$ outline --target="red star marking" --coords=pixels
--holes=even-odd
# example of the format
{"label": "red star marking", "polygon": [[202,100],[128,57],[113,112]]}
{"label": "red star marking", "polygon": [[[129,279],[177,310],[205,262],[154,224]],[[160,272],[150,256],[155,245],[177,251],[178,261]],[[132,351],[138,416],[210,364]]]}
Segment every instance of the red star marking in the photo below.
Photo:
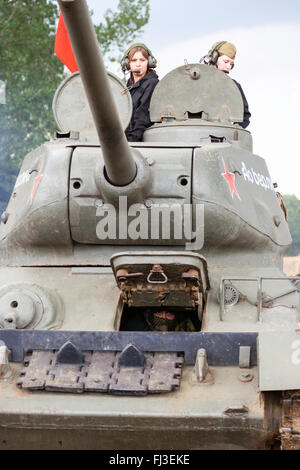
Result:
{"label": "red star marking", "polygon": [[237,197],[238,197],[240,201],[241,199],[238,192],[237,191],[235,185],[235,174],[233,173],[229,173],[231,172],[227,170],[224,160],[224,158],[222,158],[225,171],[225,173],[222,173],[222,175],[226,180],[229,186],[230,192],[232,198],[233,200],[233,196],[235,193]]}
{"label": "red star marking", "polygon": [[35,178],[34,181],[32,191],[30,196],[30,200],[32,203],[33,198],[35,193],[40,180],[43,175],[39,173]]}
{"label": "red star marking", "polygon": [[222,173],[222,176],[226,179],[227,183],[228,183],[232,198],[233,198],[233,194],[235,193],[237,197],[241,200],[241,199],[236,189],[235,184],[235,174],[228,171],[223,158],[222,158],[225,171],[225,173]]}

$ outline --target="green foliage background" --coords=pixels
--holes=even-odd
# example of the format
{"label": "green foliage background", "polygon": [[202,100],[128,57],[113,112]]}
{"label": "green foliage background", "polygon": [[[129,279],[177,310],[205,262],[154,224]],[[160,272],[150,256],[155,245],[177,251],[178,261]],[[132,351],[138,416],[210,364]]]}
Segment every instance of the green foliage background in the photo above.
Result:
{"label": "green foliage background", "polygon": [[[56,129],[52,112],[52,100],[56,89],[65,76],[64,66],[54,54],[54,47],[56,28],[59,12],[57,2],[49,0],[1,0],[0,5],[0,79],[6,83],[6,104],[0,104],[0,213],[5,209],[20,165],[26,154],[53,136]],[[128,43],[141,33],[142,27],[149,21],[149,0],[120,0],[116,11],[106,10],[103,23],[94,26],[102,52],[107,62],[115,60],[120,57],[121,52],[125,50]]]}

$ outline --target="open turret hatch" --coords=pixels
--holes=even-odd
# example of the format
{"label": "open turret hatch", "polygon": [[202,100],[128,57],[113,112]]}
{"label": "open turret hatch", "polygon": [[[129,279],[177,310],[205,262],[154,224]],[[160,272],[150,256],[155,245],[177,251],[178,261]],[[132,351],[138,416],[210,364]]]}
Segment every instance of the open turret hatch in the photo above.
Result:
{"label": "open turret hatch", "polygon": [[201,119],[226,123],[243,122],[243,116],[244,108],[241,94],[237,86],[232,79],[222,72],[213,67],[199,64],[186,64],[171,71],[162,79],[156,87],[153,93],[150,106],[150,119],[154,122],[160,122],[163,120],[176,120],[183,121],[189,119]]}
{"label": "open turret hatch", "polygon": [[[98,139],[97,133],[81,78],[79,72],[75,72],[64,80],[59,86],[54,96],[52,106],[54,118],[60,132],[63,133],[68,133],[71,131],[79,132],[81,140],[87,140]],[[112,92],[119,115],[123,129],[126,129],[130,121],[132,113],[132,103],[131,96],[125,84],[115,75],[108,71],[107,73]]]}
{"label": "open turret hatch", "polygon": [[206,300],[206,294],[209,287],[209,283],[206,259],[196,253],[160,252],[125,252],[114,255],[111,259],[111,263],[116,280],[121,292],[116,318],[115,326],[116,330],[137,331],[199,331],[201,327],[201,320]]}

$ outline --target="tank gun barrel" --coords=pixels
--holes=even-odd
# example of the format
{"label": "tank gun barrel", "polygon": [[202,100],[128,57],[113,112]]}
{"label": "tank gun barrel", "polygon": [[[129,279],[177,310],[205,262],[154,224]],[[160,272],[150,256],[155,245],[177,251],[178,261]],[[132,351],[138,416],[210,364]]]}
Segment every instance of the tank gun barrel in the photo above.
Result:
{"label": "tank gun barrel", "polygon": [[101,143],[107,176],[110,182],[117,186],[123,186],[132,182],[136,175],[136,165],[121,124],[110,87],[103,61],[88,8],[85,0],[58,0],[78,67],[94,120],[96,129]]}

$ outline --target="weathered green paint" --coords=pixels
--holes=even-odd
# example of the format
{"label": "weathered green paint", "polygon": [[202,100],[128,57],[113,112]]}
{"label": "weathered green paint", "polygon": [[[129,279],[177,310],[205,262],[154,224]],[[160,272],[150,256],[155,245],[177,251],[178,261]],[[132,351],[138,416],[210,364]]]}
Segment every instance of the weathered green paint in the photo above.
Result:
{"label": "weathered green paint", "polygon": [[[82,140],[84,136],[88,141],[93,138],[98,139],[97,132],[87,99],[79,72],[75,72],[67,77],[59,86],[54,96],[52,106],[54,118],[58,129],[61,133],[67,133],[71,131],[79,132]],[[132,112],[132,102],[130,94],[126,86],[118,77],[107,71],[108,78],[116,108],[117,107],[123,129],[126,129],[130,121]]]}
{"label": "weathered green paint", "polygon": [[[259,368],[259,387],[261,391],[292,390],[300,389],[300,378],[299,374],[300,362],[300,335],[295,331],[268,331],[260,333],[258,340]],[[273,347],[276,343],[276,348]]]}
{"label": "weathered green paint", "polygon": [[[30,443],[30,429],[38,429],[45,434],[47,444],[46,448],[58,448],[60,439],[64,443],[62,447],[71,448],[120,449],[133,448],[152,449],[160,448],[181,449],[205,448],[264,449],[265,440],[272,436],[273,430],[266,431],[263,424],[264,402],[253,401],[253,397],[257,395],[257,369],[251,370],[255,377],[252,382],[242,383],[239,379],[240,370],[236,368],[213,368],[214,384],[198,384],[192,367],[185,367],[180,391],[165,395],[155,395],[137,398],[133,397],[108,396],[97,393],[80,395],[64,393],[22,392],[7,382],[1,384],[2,395],[0,437],[7,438],[12,428],[17,436],[21,434],[18,429],[23,428],[29,435],[26,441],[32,446],[43,447],[43,442],[40,437],[36,443]],[[250,411],[237,413],[228,409],[243,408]],[[68,434],[71,428],[76,442],[71,443]],[[18,438],[19,446],[24,449],[24,444]],[[13,364],[16,373],[19,368]],[[53,435],[53,428],[58,433]],[[174,442],[173,438],[181,438]],[[14,444],[10,441],[12,448]]]}
{"label": "weathered green paint", "polygon": [[[144,142],[125,145],[137,168],[136,177],[126,186],[114,186],[105,177],[106,156],[118,169],[117,178],[122,174],[128,183],[128,165],[119,170],[122,148],[115,145],[113,132],[109,132],[112,141],[107,155],[107,142],[100,147],[94,133],[83,132],[76,137],[71,133],[70,138],[57,138],[26,155],[7,210],[8,218],[0,224],[0,289],[25,290],[31,285],[46,291],[59,310],[60,330],[114,331],[119,324],[122,302],[110,261],[129,251],[127,265],[135,266],[135,253],[141,252],[147,262],[158,263],[161,250],[174,257],[174,261],[186,257],[185,240],[125,240],[118,236],[104,243],[96,237],[97,208],[104,204],[112,213],[117,207],[119,196],[127,196],[130,204],[139,203],[149,215],[152,204],[192,204],[194,218],[197,203],[204,207],[204,246],[195,252],[206,258],[210,286],[202,316],[201,332],[259,332],[259,380],[256,366],[249,369],[254,378],[248,382],[240,381],[240,374],[246,370],[235,367],[217,367],[212,370],[214,380],[209,383],[197,383],[193,367],[184,367],[180,390],[166,395],[138,397],[120,397],[89,393],[77,395],[64,393],[32,392],[17,389],[16,382],[22,364],[12,363],[12,377],[0,379],[0,445],[4,448],[105,448],[115,449],[160,448],[261,449],[270,444],[279,432],[280,422],[279,395],[261,390],[281,390],[299,385],[295,375],[287,366],[285,334],[294,338],[294,331],[299,328],[299,295],[282,273],[282,257],[291,244],[291,237],[273,188],[265,160],[252,153],[252,136],[233,122],[241,120],[241,98],[229,78],[212,68],[192,65],[178,68],[159,83],[153,96],[153,113],[161,119],[145,132]],[[220,312],[220,287],[223,277],[239,290],[240,299],[234,306],[224,306],[222,318]],[[102,86],[94,87],[84,81],[92,101],[97,102]],[[262,279],[262,312],[258,319],[258,282],[248,278]],[[83,38],[79,55],[90,45]],[[190,76],[191,69],[200,74],[200,79]],[[82,0],[66,3],[75,5],[81,9]],[[172,109],[178,110],[178,115],[172,116]],[[191,82],[191,96],[186,84]],[[104,80],[102,71],[99,80]]]}
{"label": "weathered green paint", "polygon": [[224,123],[239,122],[243,122],[243,104],[241,96],[237,87],[233,81],[223,73],[214,68],[199,64],[187,64],[170,71],[155,89],[152,98],[150,108],[150,117],[153,122],[160,122],[164,118],[173,118],[179,121],[189,119],[188,113],[194,114],[203,113],[202,118],[211,121],[220,121]]}

